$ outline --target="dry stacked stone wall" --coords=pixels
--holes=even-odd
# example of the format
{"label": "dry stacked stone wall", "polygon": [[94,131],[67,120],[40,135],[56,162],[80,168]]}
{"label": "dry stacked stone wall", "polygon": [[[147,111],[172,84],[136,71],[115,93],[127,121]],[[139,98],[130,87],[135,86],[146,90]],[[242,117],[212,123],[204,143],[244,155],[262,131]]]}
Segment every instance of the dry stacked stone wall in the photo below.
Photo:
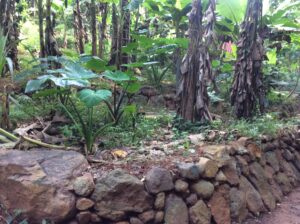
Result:
{"label": "dry stacked stone wall", "polygon": [[263,138],[259,143],[246,138],[242,138],[227,145],[212,145],[203,147],[203,154],[199,159],[199,163],[177,163],[177,169],[172,171],[159,167],[155,167],[148,171],[142,181],[122,170],[114,170],[104,177],[95,181],[89,173],[76,179],[73,186],[76,196],[76,216],[70,223],[87,224],[85,223],[122,224],[204,224],[215,223],[219,224],[242,223],[247,219],[275,209],[276,205],[282,201],[283,197],[300,184],[300,130],[286,132],[275,138]]}

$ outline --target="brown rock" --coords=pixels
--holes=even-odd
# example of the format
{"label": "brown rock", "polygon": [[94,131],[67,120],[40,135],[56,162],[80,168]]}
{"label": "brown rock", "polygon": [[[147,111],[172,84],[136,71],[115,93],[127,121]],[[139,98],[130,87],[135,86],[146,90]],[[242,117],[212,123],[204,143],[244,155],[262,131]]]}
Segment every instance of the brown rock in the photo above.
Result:
{"label": "brown rock", "polygon": [[131,224],[129,222],[125,221],[120,221],[118,222],[113,223],[115,224]]}
{"label": "brown rock", "polygon": [[188,209],[186,205],[183,200],[179,197],[173,194],[171,194],[167,197],[165,211],[165,215],[164,219],[165,223],[170,224],[188,224],[189,222],[188,213]]}
{"label": "brown rock", "polygon": [[144,223],[152,223],[155,217],[155,212],[152,210],[148,210],[150,211],[146,211],[138,215],[138,218]]}
{"label": "brown rock", "polygon": [[192,191],[194,192],[200,197],[204,199],[209,199],[213,193],[214,191],[214,185],[208,181],[202,180],[199,181],[191,186]]}
{"label": "brown rock", "polygon": [[250,155],[254,157],[255,158],[261,158],[262,154],[262,151],[260,147],[254,143],[251,143],[247,145],[247,148],[250,153]]}
{"label": "brown rock", "polygon": [[92,213],[91,216],[91,222],[94,223],[101,223],[102,220],[101,219],[97,214]]}
{"label": "brown rock", "polygon": [[130,224],[144,224],[141,220],[135,217],[131,217],[130,220]]}
{"label": "brown rock", "polygon": [[[120,221],[119,218],[123,217],[123,212],[136,212],[140,213],[144,211],[152,208],[153,202],[153,198],[145,191],[143,182],[136,178],[119,169],[110,172],[107,176],[102,178],[97,181],[96,185],[95,190],[91,197],[95,203],[94,207],[98,214],[102,217],[110,219],[114,221]],[[118,220],[114,220],[117,218]]]}
{"label": "brown rock", "polygon": [[263,203],[260,195],[249,181],[243,176],[241,176],[240,181],[240,185],[239,183],[240,188],[239,190],[243,192],[244,192],[247,206],[248,210],[257,216],[262,212],[265,211],[264,205]]}
{"label": "brown rock", "polygon": [[193,224],[210,224],[211,222],[211,213],[209,209],[206,205],[202,200],[199,200],[194,206],[190,207],[189,211],[190,221]]}
{"label": "brown rock", "polygon": [[231,185],[236,186],[234,185],[238,185],[239,181],[239,174],[237,170],[237,162],[233,159],[231,159],[230,162],[226,163],[228,164],[222,168],[222,172],[223,172],[227,180],[230,184]]}
{"label": "brown rock", "polygon": [[62,222],[72,216],[75,210],[75,196],[68,190],[72,188],[73,180],[88,168],[88,163],[83,155],[72,151],[52,150],[44,150],[38,150],[24,151],[8,150],[0,151],[0,203],[10,211],[17,210],[22,210],[22,213],[29,223],[41,223],[45,217],[54,222]]}
{"label": "brown rock", "polygon": [[241,191],[236,188],[231,188],[230,191],[230,204],[231,218],[239,223],[242,223],[246,218],[248,214],[246,199],[246,197],[245,193]]}
{"label": "brown rock", "polygon": [[155,194],[160,193],[158,192],[168,191],[174,189],[174,186],[171,174],[168,170],[162,168],[154,167],[146,174],[145,181],[145,186],[148,192]]}
{"label": "brown rock", "polygon": [[275,172],[278,172],[280,168],[279,166],[279,162],[278,161],[275,153],[270,151],[270,152],[265,153],[265,157],[268,165],[269,165],[273,168]]}
{"label": "brown rock", "polygon": [[164,212],[162,211],[158,211],[155,215],[154,223],[157,224],[163,223],[164,217]]}
{"label": "brown rock", "polygon": [[256,162],[254,162],[249,166],[250,170],[250,175],[249,177],[251,181],[254,185],[260,194],[262,198],[264,203],[269,210],[271,210],[275,209],[276,205],[275,199],[270,190],[270,185],[268,184],[266,176],[264,174],[264,170],[261,165]]}
{"label": "brown rock", "polygon": [[86,210],[94,206],[94,202],[91,200],[87,198],[79,198],[76,203],[76,207],[77,209],[82,211],[85,210]]}
{"label": "brown rock", "polygon": [[79,213],[76,215],[76,218],[79,224],[89,224],[91,220],[91,213],[88,211],[84,211]]}
{"label": "brown rock", "polygon": [[218,171],[218,165],[216,161],[208,159],[209,158],[201,157],[198,164],[197,165],[199,168],[200,172],[203,177],[211,178],[215,177]]}
{"label": "brown rock", "polygon": [[188,183],[180,179],[178,179],[177,181],[176,179],[175,186],[175,190],[178,192],[187,193],[188,191],[188,187],[189,187]]}
{"label": "brown rock", "polygon": [[221,185],[214,193],[208,204],[211,210],[211,213],[214,218],[215,222],[218,224],[229,224],[231,223],[230,210],[230,204],[229,191],[230,189],[228,185]]}
{"label": "brown rock", "polygon": [[76,178],[76,180],[74,182],[73,187],[76,194],[80,196],[84,196],[84,197],[88,196],[92,193],[95,188],[95,186],[92,175],[89,173],[84,174],[86,175]]}
{"label": "brown rock", "polygon": [[249,174],[249,168],[248,163],[245,159],[244,157],[240,156],[236,156],[237,162],[237,167],[240,167],[243,175],[244,175],[248,176]]}
{"label": "brown rock", "polygon": [[162,210],[164,208],[165,204],[165,193],[163,192],[161,192],[156,195],[155,204],[154,202],[155,209],[160,210]]}
{"label": "brown rock", "polygon": [[275,175],[275,179],[278,184],[280,187],[284,195],[288,194],[292,189],[292,186],[289,179],[284,173],[280,172]]}

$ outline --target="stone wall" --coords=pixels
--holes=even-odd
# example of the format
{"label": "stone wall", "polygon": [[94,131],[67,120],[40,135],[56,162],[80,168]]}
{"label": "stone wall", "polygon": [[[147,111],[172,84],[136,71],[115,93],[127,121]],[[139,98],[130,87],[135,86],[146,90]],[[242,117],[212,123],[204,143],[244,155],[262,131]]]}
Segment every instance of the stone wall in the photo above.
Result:
{"label": "stone wall", "polygon": [[[53,156],[50,163],[45,158],[36,163],[29,164],[26,168],[15,168],[21,164],[14,161],[13,171],[7,174],[8,159],[13,160],[13,156],[9,157],[10,151],[0,153],[0,182],[7,183],[5,188],[0,184],[0,202],[10,208],[14,207],[13,202],[13,196],[7,186],[19,183],[17,191],[22,192],[22,187],[26,189],[25,193],[18,193],[27,204],[25,207],[33,208],[43,203],[35,194],[46,192],[53,202],[34,213],[35,209],[29,209],[23,215],[29,217],[30,223],[40,223],[42,218],[53,220],[57,223],[64,223],[83,224],[88,223],[111,224],[177,224],[242,223],[248,218],[273,210],[280,201],[300,183],[300,130],[291,132],[287,132],[273,139],[264,138],[259,142],[254,142],[246,138],[242,138],[227,145],[212,145],[203,147],[203,154],[197,163],[178,163],[176,170],[171,171],[158,167],[154,167],[145,174],[145,178],[141,180],[121,170],[113,170],[106,176],[94,181],[90,172],[83,175],[74,174],[75,167],[79,167],[83,171],[87,165],[80,156],[76,159],[71,159],[72,165],[69,170],[67,165],[60,165],[65,169],[59,179],[52,178],[53,172],[49,171],[50,164],[54,165]],[[62,163],[63,153],[55,157],[58,163]],[[57,194],[62,192],[73,193],[67,197]],[[69,161],[71,152],[67,152],[69,156],[65,156]],[[58,215],[59,211],[64,211],[63,215]],[[19,172],[27,174],[24,178]],[[69,184],[60,184],[68,180]],[[29,172],[36,172],[30,176]],[[35,191],[28,191],[31,187]],[[13,152],[17,154],[26,152]],[[50,183],[51,187],[45,188]],[[22,202],[17,204],[22,207]],[[42,169],[38,169],[39,165]],[[41,189],[37,188],[37,184]]]}

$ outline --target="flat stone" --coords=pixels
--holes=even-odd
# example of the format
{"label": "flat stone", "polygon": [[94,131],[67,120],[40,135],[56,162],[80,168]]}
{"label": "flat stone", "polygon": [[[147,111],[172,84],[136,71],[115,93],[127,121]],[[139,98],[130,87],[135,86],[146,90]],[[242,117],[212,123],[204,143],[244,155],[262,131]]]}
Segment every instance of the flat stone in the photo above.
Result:
{"label": "flat stone", "polygon": [[135,217],[131,217],[130,220],[130,224],[144,224],[141,220]]}
{"label": "flat stone", "polygon": [[265,156],[266,160],[268,165],[269,165],[273,168],[275,172],[278,172],[280,168],[279,163],[279,161],[278,161],[275,153],[271,151],[267,152],[266,151]]}
{"label": "flat stone", "polygon": [[217,189],[212,196],[208,203],[209,206],[211,210],[211,213],[214,219],[217,224],[231,224],[230,207],[230,202],[229,193],[230,187],[227,185],[222,185],[217,188]]}
{"label": "flat stone", "polygon": [[230,185],[234,186],[238,185],[239,181],[239,176],[240,174],[237,169],[237,163],[234,159],[230,159],[224,167],[222,167],[222,171],[224,174],[226,178]]}
{"label": "flat stone", "polygon": [[260,195],[250,182],[243,176],[242,175],[240,179],[239,190],[242,191],[245,195],[245,197],[248,210],[257,216],[261,213],[260,212],[266,211],[262,200]]}
{"label": "flat stone", "polygon": [[198,200],[197,195],[198,194],[193,193],[187,197],[186,200],[187,205],[191,206],[195,204],[196,204],[197,200]]}
{"label": "flat stone", "polygon": [[293,188],[288,177],[284,173],[280,172],[275,175],[275,179],[278,184],[280,187],[284,195],[286,195],[291,192],[292,188]]}
{"label": "flat stone", "polygon": [[247,204],[246,201],[246,197],[245,193],[241,191],[236,188],[231,188],[230,191],[230,206],[231,218],[237,222],[238,223],[242,223],[246,218],[248,214]]}
{"label": "flat stone", "polygon": [[174,186],[172,178],[170,171],[167,170],[162,168],[154,167],[146,174],[145,181],[145,186],[148,192],[153,193],[151,194],[156,194],[160,192],[167,191],[174,189]]}
{"label": "flat stone", "polygon": [[211,214],[210,210],[202,200],[199,200],[194,206],[190,207],[189,211],[190,221],[193,224],[210,224],[211,222]]}
{"label": "flat stone", "polygon": [[214,185],[208,181],[202,180],[199,181],[191,186],[192,191],[196,193],[199,197],[205,199],[209,199],[213,193],[214,191]]}
{"label": "flat stone", "polygon": [[171,194],[167,196],[165,211],[165,215],[164,219],[165,223],[170,224],[189,224],[188,209],[186,205],[182,199],[174,194]]}
{"label": "flat stone", "polygon": [[76,208],[81,211],[86,210],[87,210],[92,207],[93,207],[95,203],[91,200],[87,198],[79,198],[76,202]]}
{"label": "flat stone", "polygon": [[197,165],[200,171],[201,175],[202,176],[208,178],[214,178],[216,175],[218,171],[218,165],[216,161],[203,157],[200,157],[199,163]]}

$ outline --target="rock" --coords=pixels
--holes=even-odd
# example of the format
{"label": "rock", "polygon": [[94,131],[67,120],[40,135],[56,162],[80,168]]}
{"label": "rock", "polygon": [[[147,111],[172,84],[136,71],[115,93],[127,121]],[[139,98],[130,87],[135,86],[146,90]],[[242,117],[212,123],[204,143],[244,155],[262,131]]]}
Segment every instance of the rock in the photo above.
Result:
{"label": "rock", "polygon": [[90,221],[93,223],[100,223],[103,221],[101,219],[97,214],[93,213],[92,212]]}
{"label": "rock", "polygon": [[152,210],[148,210],[150,211],[146,211],[138,215],[138,218],[144,223],[152,223],[155,217],[155,212]]}
{"label": "rock", "polygon": [[230,149],[230,154],[233,155],[242,155],[249,154],[249,153],[246,147],[245,148],[245,143],[241,141],[235,141],[230,143],[231,148]]}
{"label": "rock", "polygon": [[175,186],[175,190],[178,192],[187,193],[188,191],[188,187],[189,187],[188,183],[180,179],[178,179],[177,181],[176,179]]}
{"label": "rock", "polygon": [[239,187],[240,186],[239,190],[245,194],[245,197],[248,210],[254,214],[254,215],[258,216],[260,213],[261,212],[265,211],[264,205],[263,203],[260,195],[250,182],[243,176],[242,177],[241,175]]}
{"label": "rock", "polygon": [[191,206],[195,204],[196,204],[197,200],[198,200],[197,196],[198,195],[194,193],[190,195],[186,198],[186,201],[187,205]]}
{"label": "rock", "polygon": [[262,154],[262,149],[257,145],[253,143],[251,143],[247,145],[247,149],[252,157],[255,158],[261,158]]}
{"label": "rock", "polygon": [[262,198],[264,203],[269,210],[271,210],[275,209],[276,205],[275,199],[270,190],[270,185],[268,184],[266,176],[264,174],[264,170],[261,165],[256,162],[253,162],[249,167],[250,171],[250,175],[249,177],[251,181],[260,194]]}
{"label": "rock", "polygon": [[144,189],[144,184],[140,180],[135,177],[128,174],[122,170],[118,169],[110,172],[107,176],[102,178],[98,180],[96,184],[95,189],[91,197],[95,203],[94,207],[98,214],[102,217],[110,219],[114,221],[120,221],[114,219],[116,218],[118,219],[123,216],[122,212],[136,212],[140,213],[151,208],[153,203],[153,199]]}
{"label": "rock", "polygon": [[214,191],[214,186],[213,184],[209,182],[204,180],[201,180],[191,186],[192,191],[196,193],[198,196],[204,199],[209,199],[213,193]]}
{"label": "rock", "polygon": [[216,180],[220,182],[226,182],[227,180],[227,179],[223,172],[221,171],[220,170],[216,176]]}
{"label": "rock", "polygon": [[123,211],[110,210],[105,208],[101,208],[101,210],[98,210],[97,213],[100,217],[111,220],[112,221],[119,221],[125,218],[126,217],[126,213]]}
{"label": "rock", "polygon": [[239,223],[242,223],[246,218],[248,214],[247,206],[246,201],[246,197],[245,193],[241,191],[236,188],[231,188],[230,191],[230,206],[231,218]]}
{"label": "rock", "polygon": [[125,221],[122,221],[114,223],[115,224],[131,224],[129,222]]}
{"label": "rock", "polygon": [[165,223],[170,224],[188,224],[189,222],[188,213],[188,209],[186,205],[182,199],[174,194],[170,194],[167,198],[166,202],[165,211],[165,215],[164,219]]}
{"label": "rock", "polygon": [[88,196],[92,193],[95,188],[95,186],[92,175],[89,173],[86,174],[80,177],[76,178],[76,179],[74,182],[73,187],[76,194],[80,196],[84,196],[84,197]]}
{"label": "rock", "polygon": [[216,175],[218,171],[218,165],[216,161],[208,159],[209,158],[201,157],[198,164],[197,165],[199,168],[200,172],[203,177],[212,178],[214,178]]}
{"label": "rock", "polygon": [[86,210],[87,210],[92,207],[94,206],[94,202],[91,200],[87,198],[79,198],[76,202],[76,208],[81,211]]}
{"label": "rock", "polygon": [[288,161],[290,161],[294,159],[294,155],[288,150],[287,149],[282,151],[284,152],[282,154],[284,158]]}
{"label": "rock", "polygon": [[130,224],[144,224],[141,220],[135,217],[131,217],[130,220]]}
{"label": "rock", "polygon": [[130,224],[144,224],[141,220],[135,217],[131,217],[130,220]]}
{"label": "rock", "polygon": [[181,177],[192,180],[196,180],[199,179],[200,171],[198,166],[197,166],[193,163],[179,163],[181,164],[177,164],[177,167],[179,172],[181,176]]}
{"label": "rock", "polygon": [[161,224],[163,222],[164,218],[164,212],[162,211],[158,211],[155,215],[154,223],[157,224]]}
{"label": "rock", "polygon": [[244,157],[240,156],[236,156],[237,162],[236,166],[237,166],[238,169],[238,166],[241,171],[243,175],[248,176],[249,174],[249,168],[248,163]]}
{"label": "rock", "polygon": [[202,200],[199,200],[194,206],[190,207],[189,211],[190,221],[193,224],[210,224],[211,222],[211,213],[209,209],[206,205]]}
{"label": "rock", "polygon": [[197,134],[189,135],[188,137],[192,144],[197,145],[202,145],[204,140],[205,140],[205,136],[204,135],[200,133],[201,134]]}
{"label": "rock", "polygon": [[76,216],[76,218],[79,224],[89,224],[91,220],[91,213],[88,211],[83,211],[79,213]]}
{"label": "rock", "polygon": [[158,192],[168,191],[174,189],[174,186],[171,174],[168,170],[162,168],[154,167],[146,174],[145,181],[145,186],[148,192],[155,194],[160,193]]}
{"label": "rock", "polygon": [[234,186],[238,185],[239,181],[239,176],[240,174],[237,169],[237,163],[234,159],[230,159],[227,164],[222,168],[222,170],[227,180],[230,184],[230,185]]}
{"label": "rock", "polygon": [[228,185],[221,185],[214,193],[210,200],[208,204],[211,210],[211,213],[214,219],[217,224],[231,224],[230,208],[230,204],[229,191],[230,189]]}
{"label": "rock", "polygon": [[70,192],[74,179],[85,171],[88,167],[88,163],[83,155],[72,151],[52,150],[44,150],[19,151],[13,150],[9,150],[0,151],[0,203],[10,211],[17,210],[22,210],[22,215],[27,218],[28,223],[41,223],[45,217],[53,222],[61,222],[73,215],[75,211],[75,198],[74,194]]}
{"label": "rock", "polygon": [[284,195],[287,195],[290,191],[291,193],[292,187],[292,186],[289,179],[284,173],[280,172],[275,175],[275,179],[278,184],[280,187]]}
{"label": "rock", "polygon": [[161,192],[157,194],[156,197],[155,201],[154,206],[157,210],[160,210],[164,208],[165,204],[165,193],[163,192]]}
{"label": "rock", "polygon": [[280,168],[279,166],[279,162],[278,161],[275,153],[271,151],[267,152],[266,151],[265,156],[266,160],[268,165],[269,165],[273,168],[275,172],[278,172]]}

